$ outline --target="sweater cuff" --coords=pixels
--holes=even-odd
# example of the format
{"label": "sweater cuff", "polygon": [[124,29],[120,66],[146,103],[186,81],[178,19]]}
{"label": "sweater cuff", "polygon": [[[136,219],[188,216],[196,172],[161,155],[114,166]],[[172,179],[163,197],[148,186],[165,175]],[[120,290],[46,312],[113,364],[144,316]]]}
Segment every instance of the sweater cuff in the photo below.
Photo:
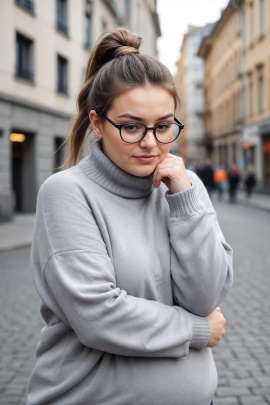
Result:
{"label": "sweater cuff", "polygon": [[193,335],[190,343],[190,347],[200,350],[206,347],[208,343],[210,336],[210,326],[208,321],[206,317],[201,317],[190,313],[192,321],[193,327]]}
{"label": "sweater cuff", "polygon": [[171,194],[168,190],[165,195],[170,208],[170,217],[182,217],[187,216],[193,213],[198,211],[200,208],[199,202],[197,201],[194,184],[189,189],[184,191],[173,194]]}

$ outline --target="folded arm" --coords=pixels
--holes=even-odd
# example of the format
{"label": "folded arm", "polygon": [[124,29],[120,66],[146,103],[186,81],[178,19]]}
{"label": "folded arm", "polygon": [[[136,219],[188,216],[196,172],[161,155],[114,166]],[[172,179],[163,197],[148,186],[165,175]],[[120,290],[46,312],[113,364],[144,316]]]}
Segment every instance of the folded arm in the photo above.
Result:
{"label": "folded arm", "polygon": [[228,292],[232,284],[232,249],[226,242],[220,228],[215,211],[205,188],[202,183],[196,175],[189,172],[190,179],[192,183],[192,187],[185,191],[174,194],[167,193],[166,197],[170,207],[170,216],[168,221],[168,225],[170,234],[171,252],[171,269],[174,298],[177,304],[191,312],[200,316],[206,316],[214,310],[222,301]]}

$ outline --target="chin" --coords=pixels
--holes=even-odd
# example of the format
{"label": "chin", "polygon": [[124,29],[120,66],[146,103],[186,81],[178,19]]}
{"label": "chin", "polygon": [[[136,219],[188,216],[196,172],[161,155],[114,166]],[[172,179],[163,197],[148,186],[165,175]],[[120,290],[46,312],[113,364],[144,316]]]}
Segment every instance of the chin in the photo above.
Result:
{"label": "chin", "polygon": [[155,167],[148,167],[144,166],[146,167],[142,167],[139,169],[135,170],[131,172],[129,172],[135,176],[140,177],[146,177],[152,175],[155,169]]}

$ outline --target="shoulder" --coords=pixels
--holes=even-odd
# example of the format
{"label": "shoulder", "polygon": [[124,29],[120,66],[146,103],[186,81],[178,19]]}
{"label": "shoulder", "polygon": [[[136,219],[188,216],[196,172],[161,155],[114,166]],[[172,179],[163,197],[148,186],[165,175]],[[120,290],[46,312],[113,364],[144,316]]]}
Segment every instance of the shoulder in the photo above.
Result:
{"label": "shoulder", "polygon": [[[80,169],[79,165],[77,165],[56,173],[48,177],[42,184],[39,192],[45,195],[49,194],[54,193],[60,197],[62,193],[69,192],[74,194],[78,194],[82,193],[82,190],[85,186],[86,180],[86,176]],[[86,185],[89,187],[89,184]]]}

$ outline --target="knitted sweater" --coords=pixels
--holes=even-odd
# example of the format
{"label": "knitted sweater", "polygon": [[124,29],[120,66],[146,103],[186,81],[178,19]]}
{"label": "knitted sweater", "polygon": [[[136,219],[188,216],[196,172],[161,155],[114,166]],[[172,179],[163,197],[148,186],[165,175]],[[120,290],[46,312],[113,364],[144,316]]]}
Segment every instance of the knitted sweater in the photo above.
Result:
{"label": "knitted sweater", "polygon": [[205,317],[219,305],[229,290],[232,282],[232,250],[224,239],[211,203],[203,185],[194,173],[188,172],[192,186],[189,190],[171,195],[164,184],[153,190],[152,177],[136,177],[121,170],[103,154],[99,143],[93,145],[92,153],[77,165],[65,171],[55,174],[45,181],[39,191],[34,236],[31,253],[31,265],[34,282],[41,299],[41,312],[46,324],[42,331],[37,353],[37,361],[30,380],[27,404],[92,405],[100,404],[109,405],[209,405],[217,387],[217,376],[211,350],[206,347],[209,337],[209,323]]}

